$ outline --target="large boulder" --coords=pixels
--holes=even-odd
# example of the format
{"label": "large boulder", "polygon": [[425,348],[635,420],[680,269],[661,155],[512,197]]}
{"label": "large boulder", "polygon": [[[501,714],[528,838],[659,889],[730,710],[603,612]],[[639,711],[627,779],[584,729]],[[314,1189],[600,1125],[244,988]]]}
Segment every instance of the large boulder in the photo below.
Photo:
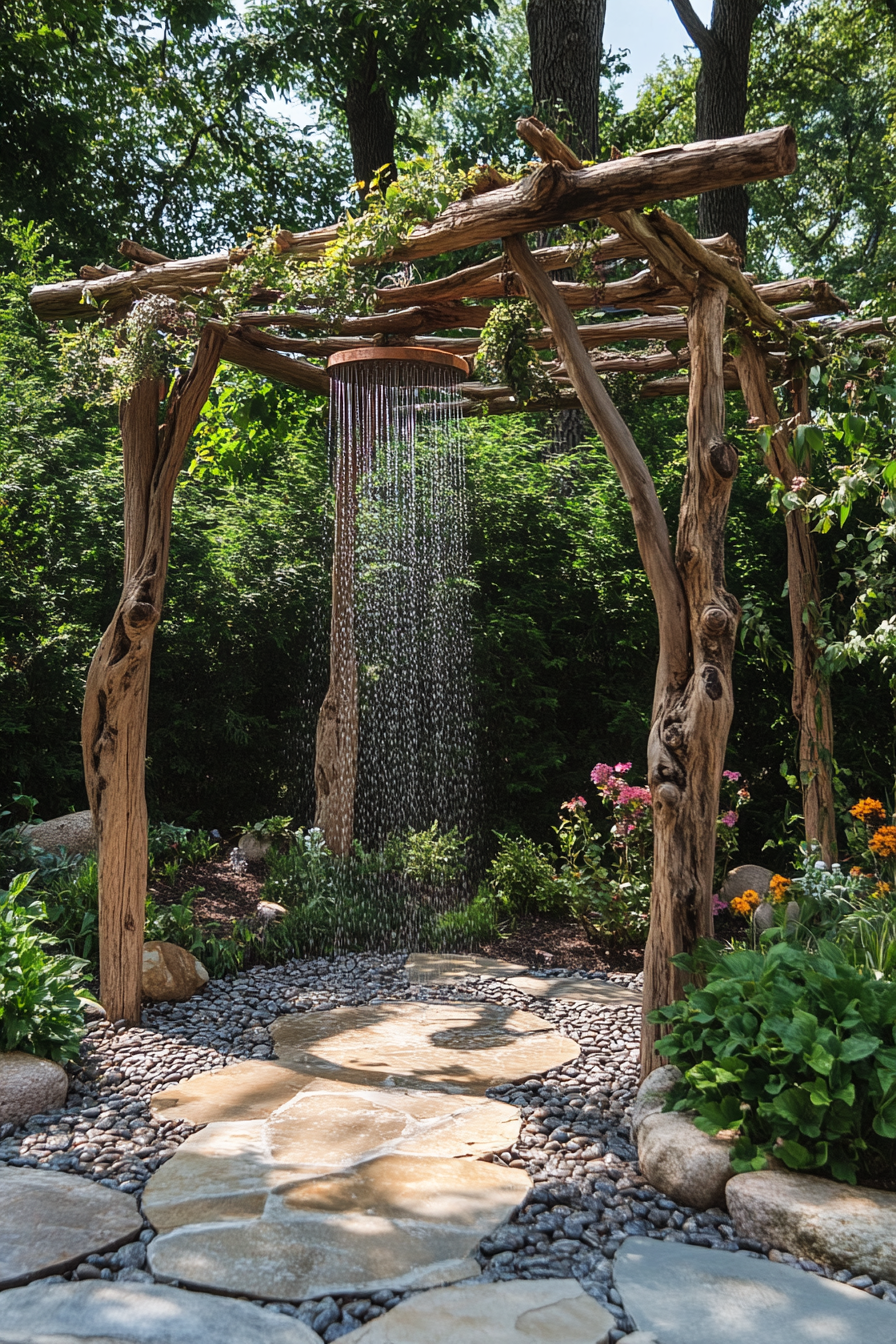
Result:
{"label": "large boulder", "polygon": [[640,1085],[632,1108],[631,1121],[631,1136],[636,1139],[641,1125],[647,1116],[662,1111],[670,1092],[683,1076],[681,1072],[674,1064],[657,1067]]}
{"label": "large boulder", "polygon": [[71,853],[91,853],[96,847],[96,839],[91,812],[88,810],[70,814],[36,824],[22,827],[21,835],[32,844],[41,848],[50,850],[62,847]]}
{"label": "large boulder", "polygon": [[773,871],[758,865],[746,864],[733,869],[727,874],[719,893],[720,899],[727,903],[749,890],[754,890],[761,898],[767,895]]}
{"label": "large boulder", "polygon": [[826,1265],[896,1282],[896,1193],[851,1186],[811,1175],[777,1169],[745,1173],[734,1176],[725,1188],[728,1205],[738,1235],[757,1240]]}
{"label": "large boulder", "polygon": [[65,1104],[69,1082],[65,1069],[53,1061],[42,1059],[21,1051],[0,1053],[0,1123],[24,1124],[32,1115],[60,1109]]}
{"label": "large boulder", "polygon": [[697,1129],[689,1115],[679,1112],[654,1112],[641,1118],[637,1138],[639,1162],[643,1174],[651,1184],[671,1198],[684,1205],[703,1210],[724,1205],[726,1184],[734,1174],[730,1161],[729,1145],[725,1140],[712,1137]]}
{"label": "large boulder", "polygon": [[187,1000],[207,983],[209,978],[207,970],[192,953],[172,943],[152,941],[143,943],[142,985],[144,996],[154,1001],[180,1002]]}
{"label": "large boulder", "polygon": [[272,846],[272,838],[254,831],[250,831],[241,835],[238,844],[248,863],[260,862],[266,858]]}

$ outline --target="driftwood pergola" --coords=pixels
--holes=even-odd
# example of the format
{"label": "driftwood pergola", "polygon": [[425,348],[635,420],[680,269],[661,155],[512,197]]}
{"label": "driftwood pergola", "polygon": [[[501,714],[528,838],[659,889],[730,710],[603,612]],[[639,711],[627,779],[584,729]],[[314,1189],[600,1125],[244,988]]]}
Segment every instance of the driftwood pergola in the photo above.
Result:
{"label": "driftwood pergola", "polygon": [[[318,361],[340,351],[425,338],[425,346],[467,358],[475,355],[490,308],[476,301],[523,294],[535,302],[546,325],[530,334],[533,347],[552,350],[553,395],[523,404],[510,388],[468,380],[459,385],[465,415],[579,406],[590,416],[630,502],[639,548],[656,604],[660,641],[647,771],[654,804],[655,864],[644,995],[645,1012],[681,996],[681,977],[669,959],[712,931],[710,901],[719,788],[733,704],[731,666],[740,607],[724,583],[724,528],[739,455],[725,436],[725,392],[740,387],[754,423],[773,427],[766,466],[786,487],[799,472],[790,450],[793,429],[807,417],[803,362],[813,320],[846,308],[823,280],[804,278],[762,284],[744,271],[732,238],[695,239],[655,203],[788,174],[796,165],[796,141],[790,127],[655,151],[585,167],[540,121],[523,119],[517,129],[544,162],[514,185],[487,171],[477,192],[412,230],[382,261],[414,261],[492,241],[502,246],[492,259],[440,279],[377,289],[374,314],[344,319],[335,334],[324,334],[331,321],[313,306],[285,314],[256,309],[203,327],[191,366],[170,388],[149,377],[135,386],[120,412],[125,488],[125,557],[122,595],[88,672],[82,728],[85,774],[99,848],[101,995],[110,1018],[139,1022],[147,842],[144,766],[151,647],[163,604],[174,488],[185,451],[221,359],[312,393],[328,392],[329,375]],[[798,719],[807,831],[830,853],[834,842],[834,814],[826,765],[831,751],[830,700],[817,671],[814,617],[820,596],[817,556],[804,516],[793,511],[786,520],[795,666],[793,708]],[[33,289],[32,309],[46,321],[85,316],[116,323],[145,295],[211,294],[245,250],[173,261],[128,240],[119,247],[133,268],[85,267],[77,279]],[[642,396],[688,396],[688,451],[675,549],[646,463],[599,375],[620,370],[645,374]],[[591,285],[550,279],[569,265],[577,249],[557,245],[530,250],[525,234],[594,218],[615,232],[588,247],[596,263],[643,258],[648,266],[633,277]],[[317,260],[337,234],[337,225],[302,233],[280,232],[277,243],[283,257]],[[339,788],[341,726],[337,714],[318,759],[318,788]],[[642,1068],[654,1068],[656,1028],[644,1022]],[[603,309],[605,320],[577,325],[575,312]],[[774,388],[783,388],[789,403],[783,415]]]}

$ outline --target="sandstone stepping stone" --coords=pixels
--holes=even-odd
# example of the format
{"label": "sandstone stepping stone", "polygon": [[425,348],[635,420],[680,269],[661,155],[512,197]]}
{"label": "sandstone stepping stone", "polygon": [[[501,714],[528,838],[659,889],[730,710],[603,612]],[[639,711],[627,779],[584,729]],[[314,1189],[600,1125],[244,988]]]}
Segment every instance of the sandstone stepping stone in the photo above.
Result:
{"label": "sandstone stepping stone", "polygon": [[38,1058],[31,1054],[18,1050],[0,1053],[0,1123],[23,1124],[33,1115],[62,1107],[66,1100],[69,1080],[65,1069],[54,1061]]}
{"label": "sandstone stepping stone", "polygon": [[45,1285],[37,1284],[0,1294],[0,1344],[203,1344],[204,1340],[218,1344],[320,1344],[320,1336],[299,1321],[243,1302],[151,1284],[91,1281]]}
{"label": "sandstone stepping stone", "polygon": [[442,981],[450,981],[480,975],[498,979],[515,977],[526,972],[528,968],[524,965],[476,955],[415,953],[408,956],[405,967],[411,984],[425,984]]}
{"label": "sandstone stepping stone", "polygon": [[638,1330],[654,1333],[663,1344],[813,1344],[892,1344],[896,1336],[896,1307],[851,1288],[789,1266],[739,1253],[730,1253],[638,1237],[626,1239],[615,1255],[614,1280],[627,1312]]}
{"label": "sandstone stepping stone", "polygon": [[891,1281],[896,1279],[896,1193],[852,1186],[802,1173],[764,1170],[733,1176],[726,1188],[726,1198],[738,1235],[768,1242],[773,1246],[836,1268],[847,1268]]}
{"label": "sandstone stepping stone", "polygon": [[[261,1216],[270,1191],[283,1193],[300,1181],[351,1168],[389,1153],[425,1159],[474,1157],[504,1150],[518,1138],[521,1120],[516,1107],[484,1098],[408,1091],[360,1088],[334,1081],[304,1078],[306,1088],[273,1114],[270,1121],[213,1123],[189,1137],[152,1177],[144,1192],[143,1209],[159,1232],[192,1223]],[[477,1162],[478,1173],[492,1169]]]}
{"label": "sandstone stepping stone", "polygon": [[40,1276],[69,1271],[91,1254],[108,1252],[137,1237],[144,1225],[133,1196],[78,1177],[58,1172],[0,1166],[0,1288],[8,1288]]}
{"label": "sandstone stepping stone", "polygon": [[439,1289],[406,1300],[389,1312],[352,1333],[352,1339],[360,1344],[474,1344],[604,1344],[615,1325],[614,1317],[589,1296],[574,1279],[557,1279],[464,1285]]}
{"label": "sandstone stepping stone", "polygon": [[368,1292],[379,1288],[442,1285],[480,1272],[470,1257],[481,1239],[503,1223],[532,1185],[524,1171],[477,1160],[478,1155],[504,1150],[518,1135],[521,1119],[517,1108],[482,1097],[352,1085],[336,1080],[314,1079],[266,1120],[217,1122],[190,1136],[148,1182],[143,1199],[143,1211],[160,1234],[147,1248],[153,1274],[186,1284],[276,1300],[300,1300],[336,1292]]}
{"label": "sandstone stepping stone", "polygon": [[206,1124],[217,1121],[233,1121],[265,1119],[276,1109],[288,1101],[311,1080],[309,1076],[290,1063],[274,1060],[246,1060],[217,1071],[199,1074],[154,1095],[151,1101],[152,1112],[160,1118],[171,1120],[185,1119],[194,1124]]}
{"label": "sandstone stepping stone", "polygon": [[596,1003],[611,1006],[623,1004],[642,1004],[642,993],[609,981],[579,979],[575,977],[545,978],[526,976],[514,977],[512,987],[531,996],[551,1000],[562,999]]}
{"label": "sandstone stepping stone", "polygon": [[579,1055],[579,1045],[555,1032],[550,1024],[535,1015],[489,1004],[384,1004],[378,1007],[350,1008],[277,1018],[270,1028],[278,1056],[306,1072],[359,1084],[422,1088],[478,1095],[499,1083],[516,1081],[571,1061]]}

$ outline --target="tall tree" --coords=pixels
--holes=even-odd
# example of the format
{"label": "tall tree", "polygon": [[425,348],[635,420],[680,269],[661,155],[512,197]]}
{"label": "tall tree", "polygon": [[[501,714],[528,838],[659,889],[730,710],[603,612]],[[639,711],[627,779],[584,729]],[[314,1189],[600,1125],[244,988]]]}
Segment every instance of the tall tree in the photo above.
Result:
{"label": "tall tree", "polygon": [[368,183],[379,173],[382,186],[394,172],[397,110],[401,98],[421,95],[432,100],[462,77],[488,78],[489,62],[476,20],[496,9],[496,0],[394,0],[389,5],[370,0],[302,0],[287,7],[262,0],[248,12],[257,37],[265,42],[275,71],[274,82],[285,93],[299,88],[317,98],[346,120],[356,180]]}
{"label": "tall tree", "polygon": [[599,82],[606,0],[528,0],[526,15],[530,43],[533,102],[536,115],[556,130],[562,139],[583,159],[597,159],[599,151]]}
{"label": "tall tree", "polygon": [[[696,133],[699,140],[741,135],[745,131],[749,63],[753,25],[767,0],[714,0],[709,28],[702,22],[689,0],[672,0],[673,5],[689,36],[700,52],[701,64],[696,96]],[[748,196],[744,186],[703,193],[698,201],[698,234],[704,238],[728,232],[733,236],[745,254],[748,216]]]}

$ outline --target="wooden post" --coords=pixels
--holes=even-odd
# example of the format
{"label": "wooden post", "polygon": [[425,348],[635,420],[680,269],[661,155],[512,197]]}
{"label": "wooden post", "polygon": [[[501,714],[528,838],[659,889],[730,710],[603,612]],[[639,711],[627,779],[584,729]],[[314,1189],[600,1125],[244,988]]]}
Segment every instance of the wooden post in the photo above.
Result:
{"label": "wooden post", "polygon": [[[818,638],[821,616],[821,585],[817,549],[804,511],[788,511],[785,522],[787,550],[788,593],[793,651],[792,710],[799,726],[799,764],[806,840],[818,842],[825,863],[837,858],[836,819],[832,774],[833,750],[833,721],[829,680],[820,672]],[[774,429],[765,461],[769,471],[789,490],[794,476],[802,473],[790,454],[791,434],[783,425],[760,345],[749,335],[743,332],[735,361],[749,417]],[[804,382],[792,385],[795,419],[805,422],[809,419]]]}
{"label": "wooden post", "polygon": [[[673,560],[666,522],[644,460],[590,361],[568,309],[522,239],[511,238],[505,244],[512,263],[551,329],[572,385],[601,438],[629,499],[640,552],[657,608],[660,647],[648,757],[648,777],[654,801],[655,855],[650,934],[645,955],[644,1013],[681,997],[683,975],[669,963],[674,954],[691,950],[697,937],[711,932],[711,886],[720,780],[732,709],[731,665],[740,608],[724,587],[724,529],[738,454],[725,440],[723,342],[727,288],[714,277],[697,272],[688,321],[692,365],[688,428],[688,464],[683,489],[677,549]],[[642,1033],[642,1073],[648,1074],[660,1062],[654,1050],[659,1028],[645,1020]]]}
{"label": "wooden post", "polygon": [[[335,486],[335,512],[330,649],[330,682],[318,717],[315,766],[316,806],[315,824],[323,830],[327,847],[337,856],[350,855],[354,836],[354,805],[357,777],[359,726],[358,674],[355,638],[354,581],[357,522],[357,485],[362,448],[345,433],[340,437]],[[350,397],[356,393],[350,383],[344,392]]]}
{"label": "wooden post", "polygon": [[155,377],[142,380],[122,405],[120,417],[124,466],[125,563],[122,594],[111,622],[100,641],[88,671],[82,719],[82,747],[87,791],[96,831],[98,851],[100,995],[109,1020],[140,1023],[142,999],[142,954],[148,842],[144,779],[150,661],[154,632],[160,618],[167,570],[173,495],[183,456],[214,377],[223,338],[217,331],[203,332],[191,369],[175,381],[163,425],[158,425],[158,410],[165,388]]}

